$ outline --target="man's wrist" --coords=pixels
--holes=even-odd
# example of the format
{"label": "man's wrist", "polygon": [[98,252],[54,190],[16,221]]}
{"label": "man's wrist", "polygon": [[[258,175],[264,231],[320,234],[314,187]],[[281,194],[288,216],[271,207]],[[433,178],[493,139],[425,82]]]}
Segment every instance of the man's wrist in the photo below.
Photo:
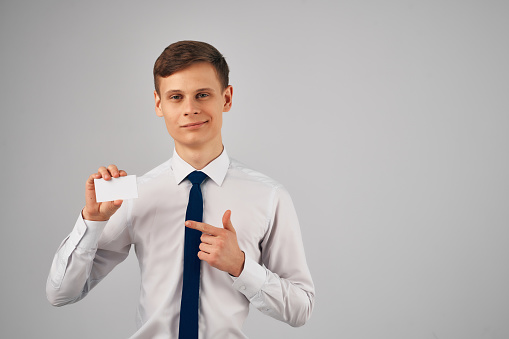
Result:
{"label": "man's wrist", "polygon": [[237,265],[237,267],[240,267],[234,272],[229,274],[232,275],[234,277],[239,277],[242,272],[244,268],[245,260],[245,254],[242,250],[241,252],[242,254],[241,258],[242,256],[241,262],[239,259],[240,265]]}
{"label": "man's wrist", "polygon": [[84,220],[93,221],[107,221],[110,219],[105,219],[100,217],[96,217],[92,216],[86,211],[86,206],[82,211],[82,217]]}

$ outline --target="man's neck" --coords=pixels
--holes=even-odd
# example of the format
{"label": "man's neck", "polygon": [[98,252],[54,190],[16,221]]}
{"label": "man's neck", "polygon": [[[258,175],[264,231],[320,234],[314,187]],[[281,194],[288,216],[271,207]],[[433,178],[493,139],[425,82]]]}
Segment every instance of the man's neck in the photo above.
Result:
{"label": "man's neck", "polygon": [[198,170],[202,169],[215,159],[220,156],[223,150],[222,142],[214,145],[208,145],[204,147],[196,148],[192,148],[182,145],[175,143],[175,149],[179,156],[186,162]]}

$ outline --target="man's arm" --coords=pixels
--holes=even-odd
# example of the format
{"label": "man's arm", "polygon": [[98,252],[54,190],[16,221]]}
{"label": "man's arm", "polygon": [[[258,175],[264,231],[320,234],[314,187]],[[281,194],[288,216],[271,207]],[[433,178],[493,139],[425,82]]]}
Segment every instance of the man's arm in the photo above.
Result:
{"label": "man's arm", "polygon": [[222,217],[223,228],[219,228],[208,224],[188,220],[184,224],[190,228],[196,229],[203,233],[201,237],[201,242],[199,249],[198,257],[213,267],[226,272],[235,277],[239,276],[243,270],[245,258],[244,252],[240,250],[237,239],[236,232],[230,220],[231,215],[231,211],[227,210]]}
{"label": "man's arm", "polygon": [[245,255],[239,248],[235,230],[230,220],[231,211],[226,211],[223,217],[223,228],[219,228],[203,223],[187,221],[186,226],[203,232],[200,248],[199,257],[214,267],[229,273],[234,279],[233,287],[246,296],[253,306],[265,314],[294,326],[301,326],[311,317],[314,301],[314,285],[307,265],[298,221],[293,204],[289,195],[283,188],[276,188],[270,225],[267,233],[262,243],[262,262],[264,266]]}
{"label": "man's arm", "polygon": [[123,201],[96,203],[95,195],[94,179],[103,178],[108,181],[113,177],[126,176],[125,171],[120,171],[112,164],[108,169],[101,167],[97,173],[91,175],[86,182],[86,205],[79,217],[73,230],[60,246],[53,260],[46,286],[47,297],[51,304],[59,306],[75,302],[86,296],[91,289],[119,263],[127,257],[131,243],[127,227],[127,213],[126,208],[120,208]]}

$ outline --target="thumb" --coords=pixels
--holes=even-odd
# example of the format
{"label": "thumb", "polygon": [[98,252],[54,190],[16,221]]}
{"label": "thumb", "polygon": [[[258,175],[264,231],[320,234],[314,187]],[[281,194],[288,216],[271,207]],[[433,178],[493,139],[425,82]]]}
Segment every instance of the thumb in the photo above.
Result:
{"label": "thumb", "polygon": [[228,230],[234,233],[236,233],[235,229],[232,224],[230,219],[231,215],[231,211],[229,210],[227,210],[224,214],[222,220],[223,225],[224,229]]}
{"label": "thumb", "polygon": [[120,208],[123,202],[123,200],[114,200],[116,201],[111,201],[103,203],[102,202],[102,206],[104,206],[104,212],[110,217]]}
{"label": "thumb", "polygon": [[123,200],[117,200],[113,201],[114,210],[115,209],[116,209],[120,208],[123,202]]}

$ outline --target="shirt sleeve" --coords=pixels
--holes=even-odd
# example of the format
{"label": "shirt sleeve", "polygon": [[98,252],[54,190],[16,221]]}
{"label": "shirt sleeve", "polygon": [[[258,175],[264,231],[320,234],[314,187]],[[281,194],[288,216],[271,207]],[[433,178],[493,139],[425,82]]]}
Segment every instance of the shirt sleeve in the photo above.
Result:
{"label": "shirt sleeve", "polygon": [[244,268],[240,276],[234,279],[233,287],[245,295],[252,305],[265,314],[294,326],[301,326],[310,318],[313,308],[315,291],[314,286],[306,260],[299,223],[292,201],[287,191],[280,186],[275,192],[268,232],[261,244],[262,260],[261,264],[246,256]]}
{"label": "shirt sleeve", "polygon": [[115,266],[127,258],[131,243],[127,222],[127,200],[122,207],[107,221],[100,222],[84,220],[81,212],[72,231],[63,241],[56,252],[50,270],[46,285],[47,298],[53,306],[61,306],[78,301],[85,297],[91,289],[99,283]]}

